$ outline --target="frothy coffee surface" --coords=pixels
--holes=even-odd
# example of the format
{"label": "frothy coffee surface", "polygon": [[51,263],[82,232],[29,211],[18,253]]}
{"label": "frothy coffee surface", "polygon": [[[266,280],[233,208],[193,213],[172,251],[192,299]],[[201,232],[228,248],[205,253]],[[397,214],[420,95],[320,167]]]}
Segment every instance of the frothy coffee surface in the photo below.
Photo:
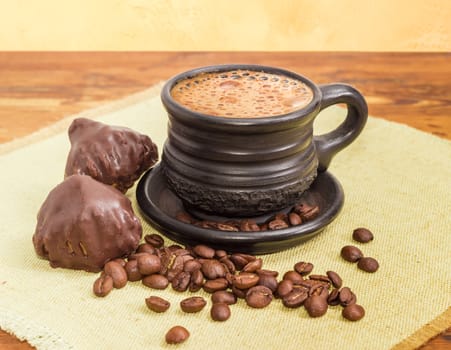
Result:
{"label": "frothy coffee surface", "polygon": [[251,70],[232,70],[234,71],[205,73],[179,81],[171,90],[171,94],[175,101],[193,111],[215,116],[235,118],[256,118],[283,115],[301,109],[310,103],[313,98],[313,91],[303,82],[286,76]]}

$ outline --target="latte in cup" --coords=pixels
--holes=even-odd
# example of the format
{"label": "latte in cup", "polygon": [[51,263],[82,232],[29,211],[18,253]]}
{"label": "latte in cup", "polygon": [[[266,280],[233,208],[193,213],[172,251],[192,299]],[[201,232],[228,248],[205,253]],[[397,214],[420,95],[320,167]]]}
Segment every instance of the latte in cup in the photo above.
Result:
{"label": "latte in cup", "polygon": [[177,82],[171,91],[171,95],[174,100],[186,108],[196,112],[213,116],[233,118],[258,118],[269,117],[287,114],[301,109],[308,105],[313,99],[313,90],[303,82],[287,76],[265,72],[244,69],[218,72],[201,73],[192,77]]}

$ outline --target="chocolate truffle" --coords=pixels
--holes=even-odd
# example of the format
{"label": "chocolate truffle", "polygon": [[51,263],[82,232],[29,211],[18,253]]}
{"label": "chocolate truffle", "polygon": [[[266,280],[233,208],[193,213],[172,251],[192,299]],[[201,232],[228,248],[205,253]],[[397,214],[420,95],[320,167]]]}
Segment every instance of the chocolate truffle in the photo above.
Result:
{"label": "chocolate truffle", "polygon": [[158,152],[157,147],[148,136],[140,134],[128,128],[108,125],[84,118],[78,118],[73,121],[68,131],[71,147],[67,160],[65,171],[65,176],[76,174],[88,175],[101,182],[115,187],[122,192],[125,193],[143,173],[158,161]]}
{"label": "chocolate truffle", "polygon": [[38,213],[36,230],[33,236],[33,242],[36,253],[40,256],[49,260],[52,267],[58,267],[84,270],[94,272],[100,271],[106,262],[115,258],[126,256],[136,250],[142,234],[142,227],[139,219],[135,216],[129,199],[119,191],[112,187],[101,183],[85,175],[74,175],[68,177],[51,191],[42,205]]}

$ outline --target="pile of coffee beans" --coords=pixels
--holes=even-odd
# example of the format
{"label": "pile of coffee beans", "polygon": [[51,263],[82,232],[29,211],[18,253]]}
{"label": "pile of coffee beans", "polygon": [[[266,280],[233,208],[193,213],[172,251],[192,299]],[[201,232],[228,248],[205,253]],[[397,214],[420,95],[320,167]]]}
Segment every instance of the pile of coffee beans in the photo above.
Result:
{"label": "pile of coffee beans", "polygon": [[[115,259],[106,264],[103,271],[94,283],[93,291],[96,296],[105,297],[114,288],[122,288],[129,282],[141,280],[144,285],[161,291],[171,285],[172,289],[179,292],[188,291],[194,293],[202,290],[211,294],[210,318],[215,321],[227,321],[231,316],[230,305],[236,304],[238,299],[242,299],[250,307],[258,309],[265,308],[278,298],[286,308],[304,308],[310,317],[319,317],[324,315],[330,306],[343,306],[342,316],[351,321],[359,321],[365,314],[363,307],[357,304],[357,297],[349,287],[343,287],[343,281],[337,272],[328,271],[324,274],[313,274],[313,264],[305,261],[296,262],[291,270],[285,272],[279,281],[279,272],[263,268],[263,260],[251,254],[239,253],[229,253],[200,244],[193,247],[183,247],[179,245],[164,246],[164,239],[157,234],[145,235],[145,243],[140,244],[136,252],[125,259]],[[207,306],[207,301],[201,296],[196,295],[181,300],[180,309],[187,313],[198,313]],[[161,313],[167,311],[171,306],[169,301],[157,296],[150,296],[144,300],[148,308],[154,312]],[[190,333],[180,325],[170,330],[166,336],[167,343],[178,343],[187,339]],[[348,261],[361,261],[364,255],[348,248],[343,250]]]}
{"label": "pile of coffee beans", "polygon": [[[351,245],[347,245],[342,248],[340,253],[342,258],[348,262],[357,263],[357,267],[363,271],[373,273],[377,271],[379,267],[379,264],[377,260],[371,257],[365,257],[362,251],[358,247]],[[356,241],[360,243],[368,243],[374,239],[373,233],[369,230],[365,228],[358,228],[353,231],[352,238]]]}
{"label": "pile of coffee beans", "polygon": [[306,203],[299,203],[290,210],[288,214],[282,213],[278,213],[262,224],[257,224],[253,219],[232,220],[223,222],[204,220],[197,220],[184,210],[176,214],[176,219],[187,224],[191,224],[203,228],[234,232],[255,232],[271,230],[277,230],[299,225],[312,220],[318,216],[320,212],[319,206],[314,205],[310,205]]}

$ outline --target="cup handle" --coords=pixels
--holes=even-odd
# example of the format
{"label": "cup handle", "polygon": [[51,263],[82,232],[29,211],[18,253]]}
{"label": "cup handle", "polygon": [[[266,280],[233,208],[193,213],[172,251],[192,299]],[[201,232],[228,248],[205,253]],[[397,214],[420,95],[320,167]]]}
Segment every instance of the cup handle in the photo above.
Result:
{"label": "cup handle", "polygon": [[322,135],[314,136],[314,142],[319,162],[318,171],[326,171],[334,155],[354,141],[361,132],[366,123],[368,115],[368,108],[364,97],[353,87],[345,84],[335,83],[334,84],[320,85],[319,88],[322,93],[322,97],[320,105],[320,111],[334,104],[343,103],[347,104],[347,115],[345,121],[332,131]]}

